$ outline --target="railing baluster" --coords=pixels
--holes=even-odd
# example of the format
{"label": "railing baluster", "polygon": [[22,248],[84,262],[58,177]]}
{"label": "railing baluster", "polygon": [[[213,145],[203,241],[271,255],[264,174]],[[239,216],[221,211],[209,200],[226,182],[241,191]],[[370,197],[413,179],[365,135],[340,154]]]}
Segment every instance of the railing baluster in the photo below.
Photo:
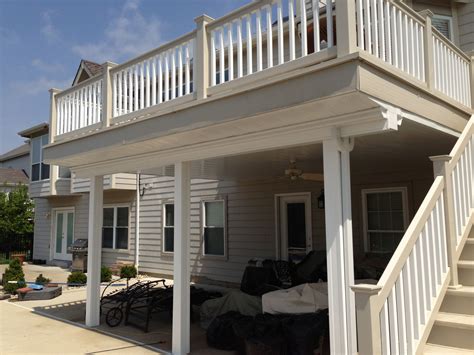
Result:
{"label": "railing baluster", "polygon": [[217,76],[216,69],[216,46],[215,41],[216,31],[211,31],[211,36],[210,34],[211,42],[211,56],[210,60],[211,64],[211,86],[215,86],[216,84],[216,74]]}
{"label": "railing baluster", "polygon": [[243,76],[243,55],[242,34],[242,20],[239,18],[237,21],[237,77],[240,78]]}
{"label": "railing baluster", "polygon": [[191,44],[191,42],[188,42],[185,47],[185,93],[186,95],[190,94],[190,58],[189,47]]}
{"label": "railing baluster", "polygon": [[[270,5],[266,7],[266,21],[267,43],[267,49],[266,47],[267,55],[267,68],[269,68],[273,67],[273,40],[272,19],[272,15],[271,13],[272,9],[271,5]],[[279,5],[278,5],[281,10],[281,2],[278,2]],[[278,31],[277,37],[278,35],[278,40],[280,35]],[[278,30],[279,32],[279,28],[278,26]]]}
{"label": "railing baluster", "polygon": [[378,0],[377,3],[378,15],[379,27],[379,31],[380,53],[380,58],[385,61],[386,61],[385,40],[386,36],[385,29],[385,25],[383,5],[383,0]]}
{"label": "railing baluster", "polygon": [[163,55],[160,55],[158,58],[158,103],[162,103],[163,101]]}
{"label": "railing baluster", "polygon": [[218,33],[219,33],[219,84],[221,84],[225,82],[225,57],[224,36],[224,31],[223,27],[221,27]]}
{"label": "railing baluster", "polygon": [[365,50],[366,50],[371,54],[373,54],[372,45],[371,22],[370,24],[370,0],[365,0],[365,7],[364,16],[365,20],[364,24],[365,30]]}
{"label": "railing baluster", "polygon": [[122,84],[123,80],[122,76],[123,72],[121,71],[117,73],[117,84],[118,88],[117,101],[117,109],[118,115],[122,115],[123,114],[122,109]]}
{"label": "railing baluster", "polygon": [[412,251],[409,257],[409,261],[410,267],[407,269],[408,273],[408,277],[407,281],[409,281],[406,287],[411,289],[411,308],[413,316],[413,327],[412,325],[413,339],[418,340],[420,337],[420,327],[421,323],[420,310],[423,306],[423,296],[419,292],[420,284],[418,280],[418,273],[417,250],[419,244],[415,243]]}
{"label": "railing baluster", "polygon": [[164,100],[166,103],[169,99],[170,98],[169,93],[170,73],[169,66],[169,52],[166,52],[165,55],[165,66],[164,68],[165,74],[164,96]]}
{"label": "railing baluster", "polygon": [[150,87],[151,82],[150,77],[150,60],[148,60],[144,63],[146,63],[145,74],[145,107],[150,107],[151,93],[151,85]]}
{"label": "railing baluster", "polygon": [[151,74],[152,78],[151,83],[152,87],[151,94],[151,105],[155,106],[157,102],[156,95],[156,75],[157,77],[156,64],[157,58],[156,56],[152,58],[152,63]]}
{"label": "railing baluster", "polygon": [[171,99],[175,99],[176,97],[176,48],[174,48],[170,51],[171,61]]}
{"label": "railing baluster", "polygon": [[395,354],[399,354],[399,345],[398,322],[397,314],[398,314],[396,295],[397,289],[397,285],[395,284],[392,290],[389,295],[388,299],[389,311],[389,316],[390,338],[390,353]]}
{"label": "railing baluster", "polygon": [[406,318],[407,314],[405,298],[408,294],[408,290],[405,290],[404,285],[404,275],[403,270],[399,275],[399,277],[395,284],[395,299],[397,303],[397,314],[393,316],[397,319],[397,329],[399,348],[399,354],[408,354],[407,349],[407,328],[410,327],[410,320]]}
{"label": "railing baluster", "polygon": [[376,1],[378,0],[371,0],[371,14],[372,30],[371,28],[372,33],[373,43],[374,55],[379,58],[379,48],[378,29],[377,8]]}
{"label": "railing baluster", "polygon": [[289,0],[288,4],[289,18],[288,22],[289,24],[289,57],[290,61],[295,59],[295,29],[294,16],[295,18],[294,11],[294,0]]}
{"label": "railing baluster", "polygon": [[391,18],[391,14],[390,9],[391,3],[388,1],[384,1],[385,19],[386,42],[386,59],[388,63],[393,64],[392,57],[392,36],[391,25],[392,27]]}
{"label": "railing baluster", "polygon": [[246,29],[247,33],[246,37],[247,41],[247,53],[246,51],[247,59],[247,75],[249,75],[253,73],[253,68],[252,47],[252,42],[251,21],[251,16],[247,14],[246,19]]}
{"label": "railing baluster", "polygon": [[180,45],[178,48],[177,54],[178,52],[178,97],[181,97],[183,94],[183,67],[182,52],[182,48]]}
{"label": "railing baluster", "polygon": [[262,69],[262,40],[261,19],[261,11],[258,9],[256,12],[256,41],[257,61],[257,72],[261,71]]}
{"label": "railing baluster", "polygon": [[139,93],[138,74],[138,65],[135,65],[133,71],[134,69],[134,102],[135,110],[138,110],[139,108]]}
{"label": "railing baluster", "polygon": [[414,317],[412,305],[413,305],[413,291],[411,288],[411,277],[410,273],[411,265],[411,261],[409,257],[408,257],[405,265],[400,276],[400,281],[402,289],[401,296],[404,297],[404,315],[406,322],[406,329],[404,333],[404,344],[406,344],[405,352],[409,354],[413,353],[413,342],[414,335],[413,330],[414,324]]}
{"label": "railing baluster", "polygon": [[383,305],[382,309],[380,313],[381,336],[382,348],[382,354],[390,354],[390,334],[389,315],[389,311],[388,300],[386,300]]}
{"label": "railing baluster", "polygon": [[332,0],[327,0],[326,6],[327,20],[327,32],[328,44],[328,48],[332,48],[334,45],[334,30],[333,9],[333,4]]}
{"label": "railing baluster", "polygon": [[139,78],[140,86],[139,90],[140,104],[140,109],[143,109],[145,106],[145,100],[144,81],[145,83],[144,76],[144,62],[141,62],[139,66]]}
{"label": "railing baluster", "polygon": [[[313,20],[313,26],[314,48],[314,52],[320,52],[320,31],[319,8],[319,0],[312,0]],[[358,30],[359,46],[363,49],[363,34],[362,11],[362,7],[361,0],[357,0],[357,11],[358,21],[357,19]]]}
{"label": "railing baluster", "polygon": [[[281,0],[277,0],[277,29],[278,51],[278,63],[283,65],[284,61],[284,46],[283,15],[282,4]],[[269,7],[269,11],[267,14],[267,23],[271,23],[271,4]],[[269,46],[269,52],[272,57],[270,58],[273,66],[273,48]],[[270,24],[270,26],[268,30],[269,36],[269,40],[272,41],[271,36],[272,32],[272,28]]]}
{"label": "railing baluster", "polygon": [[[305,0],[300,0],[300,18],[301,24],[300,22],[301,42],[301,56],[306,56],[307,54],[307,29],[306,10],[306,6]],[[328,38],[329,36],[329,12],[328,14]]]}
{"label": "railing baluster", "polygon": [[234,60],[233,46],[232,25],[232,23],[229,23],[228,28],[227,34],[228,36],[228,80],[231,81],[234,79],[234,68],[233,64]]}

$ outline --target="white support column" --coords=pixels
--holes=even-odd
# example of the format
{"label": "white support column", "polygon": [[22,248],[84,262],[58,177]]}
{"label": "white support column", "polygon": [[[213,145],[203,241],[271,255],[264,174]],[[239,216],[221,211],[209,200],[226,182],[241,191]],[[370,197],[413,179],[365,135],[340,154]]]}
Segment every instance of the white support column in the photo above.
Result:
{"label": "white support column", "polygon": [[100,286],[101,264],[102,228],[103,204],[103,176],[96,176],[91,178],[90,186],[89,205],[88,243],[87,283],[86,314],[86,326],[91,327],[100,325]]}
{"label": "white support column", "polygon": [[353,261],[351,198],[350,173],[350,152],[353,147],[353,140],[347,139],[335,138],[323,141],[324,173],[325,205],[327,262],[328,276],[329,318],[330,328],[330,348],[332,354],[357,354],[357,347],[354,292],[349,288],[354,284]]}
{"label": "white support column", "polygon": [[139,261],[140,239],[140,188],[140,184],[141,174],[139,171],[136,175],[136,201],[135,224],[135,266],[138,272],[139,265]]}
{"label": "white support column", "polygon": [[174,248],[174,278],[173,301],[172,353],[175,354],[186,354],[190,352],[190,283],[189,260],[189,230],[190,208],[190,162],[181,162],[175,164],[175,225]]}

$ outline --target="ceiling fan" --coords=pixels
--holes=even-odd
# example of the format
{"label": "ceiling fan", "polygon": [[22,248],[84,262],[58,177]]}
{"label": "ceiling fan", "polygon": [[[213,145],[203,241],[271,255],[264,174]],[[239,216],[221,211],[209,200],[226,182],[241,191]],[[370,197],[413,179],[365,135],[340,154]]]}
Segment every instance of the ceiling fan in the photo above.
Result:
{"label": "ceiling fan", "polygon": [[295,159],[291,159],[290,162],[289,166],[285,171],[285,177],[287,177],[291,180],[294,181],[299,179],[322,182],[324,181],[324,174],[320,173],[305,173],[300,169],[297,168]]}

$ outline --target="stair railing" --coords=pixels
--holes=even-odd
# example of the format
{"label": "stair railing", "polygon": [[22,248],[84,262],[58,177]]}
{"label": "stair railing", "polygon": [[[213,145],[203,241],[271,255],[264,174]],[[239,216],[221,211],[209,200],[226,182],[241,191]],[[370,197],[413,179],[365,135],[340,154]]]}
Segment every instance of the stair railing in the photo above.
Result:
{"label": "stair railing", "polygon": [[355,293],[359,354],[414,354],[419,352],[428,337],[436,314],[448,285],[455,287],[458,283],[456,265],[474,217],[474,116],[472,116],[449,156],[432,157],[436,178],[380,279],[376,285],[367,285],[361,284],[351,287]]}

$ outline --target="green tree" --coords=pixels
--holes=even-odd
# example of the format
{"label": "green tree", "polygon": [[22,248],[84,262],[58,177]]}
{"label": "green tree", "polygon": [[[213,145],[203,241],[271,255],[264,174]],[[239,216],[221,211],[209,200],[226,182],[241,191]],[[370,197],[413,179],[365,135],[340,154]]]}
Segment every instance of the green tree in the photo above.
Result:
{"label": "green tree", "polygon": [[0,194],[0,236],[21,235],[33,232],[34,205],[32,200],[28,197],[28,188],[24,185],[20,185],[19,187],[7,194],[2,192]]}

